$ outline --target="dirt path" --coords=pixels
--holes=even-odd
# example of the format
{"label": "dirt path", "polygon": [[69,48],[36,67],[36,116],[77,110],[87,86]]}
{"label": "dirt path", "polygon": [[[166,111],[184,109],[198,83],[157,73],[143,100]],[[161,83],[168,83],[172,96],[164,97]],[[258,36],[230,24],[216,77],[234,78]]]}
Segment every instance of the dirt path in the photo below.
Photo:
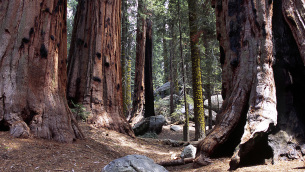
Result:
{"label": "dirt path", "polygon": [[[175,131],[170,130],[171,125],[166,125],[168,126],[163,126],[163,128],[161,134],[158,135],[158,139],[169,139],[173,140],[182,141],[183,139],[183,131],[181,130],[177,132]],[[195,128],[193,127],[193,123],[190,123],[189,131],[190,135],[190,140],[194,140],[195,136]],[[183,129],[183,125],[177,125],[182,129]]]}
{"label": "dirt path", "polygon": [[[20,139],[12,138],[9,134],[9,132],[0,132],[0,172],[13,171],[19,172],[22,171],[55,171],[91,171],[89,172],[100,171],[106,165],[113,160],[129,154],[139,154],[147,156],[153,159],[157,162],[170,159],[172,157],[179,156],[179,155],[183,147],[173,147],[166,145],[155,139],[150,139],[146,140],[140,139],[134,139],[113,131],[101,129],[97,129],[86,124],[82,123],[81,127],[86,135],[87,136],[86,140],[79,140],[72,144],[62,144],[55,142],[39,139]],[[294,161],[288,162],[284,161],[274,165],[269,164],[264,165],[240,168],[236,171],[304,171],[304,169],[297,169],[304,166],[304,163],[299,161]],[[221,158],[219,159],[215,159],[212,165],[195,169],[192,168],[192,164],[166,168],[170,171],[192,172],[199,171],[227,171],[229,168],[229,158]],[[182,135],[182,131],[175,133],[165,127],[164,132],[158,137],[163,139],[165,137],[175,140],[179,140]]]}

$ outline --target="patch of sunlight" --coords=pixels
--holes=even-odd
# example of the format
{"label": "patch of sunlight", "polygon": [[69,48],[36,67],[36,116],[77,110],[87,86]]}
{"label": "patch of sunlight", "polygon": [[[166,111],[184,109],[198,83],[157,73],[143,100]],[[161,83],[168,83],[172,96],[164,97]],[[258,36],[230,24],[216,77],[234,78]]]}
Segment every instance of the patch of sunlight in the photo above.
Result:
{"label": "patch of sunlight", "polygon": [[169,152],[160,151],[155,149],[153,148],[155,147],[144,145],[143,145],[136,143],[125,140],[127,139],[118,138],[119,142],[120,140],[120,145],[118,146],[122,146],[130,149],[133,149],[140,152],[147,153],[151,153],[161,155],[168,155],[171,153]]}
{"label": "patch of sunlight", "polygon": [[16,150],[20,150],[21,146],[19,143],[2,143],[0,146],[0,148],[2,148],[8,151]]}

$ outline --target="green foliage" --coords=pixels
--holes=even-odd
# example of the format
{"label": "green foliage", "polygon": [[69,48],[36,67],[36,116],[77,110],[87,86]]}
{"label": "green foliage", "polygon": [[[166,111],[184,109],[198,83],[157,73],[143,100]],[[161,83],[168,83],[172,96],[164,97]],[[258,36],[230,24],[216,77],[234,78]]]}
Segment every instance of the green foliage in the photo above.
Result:
{"label": "green foliage", "polygon": [[159,101],[155,101],[154,106],[155,104],[155,112],[156,114],[165,116],[169,114],[169,96],[166,97],[162,99],[157,100]]}
{"label": "green foliage", "polygon": [[[192,70],[190,43],[189,11],[188,0],[180,0],[180,16],[178,16],[177,6],[179,0],[143,0],[145,4],[146,10],[140,15],[150,16],[153,22],[153,79],[154,89],[158,88],[168,81],[165,77],[169,75],[169,62],[170,52],[172,51],[173,56],[172,61],[176,75],[173,82],[182,87],[182,68],[180,54],[180,47],[177,40],[180,40],[178,24],[178,19],[181,18],[182,43],[183,49],[183,56],[185,60],[186,82],[187,102],[193,105],[192,88]],[[196,23],[198,27],[198,31],[196,35],[197,39],[199,39],[198,47],[200,52],[200,61],[202,84],[203,86],[209,83],[211,84],[211,94],[218,94],[221,89],[221,69],[219,59],[218,41],[216,39],[216,24],[215,9],[212,9],[210,1],[204,0],[196,1],[197,7],[197,19]],[[136,0],[127,0],[128,6],[127,14],[128,18],[128,42],[130,45],[126,53],[132,62],[131,71],[131,90],[133,90],[135,71],[134,67],[135,65],[136,45],[135,36],[137,16],[137,11]],[[165,116],[169,116],[169,98],[165,98],[155,97],[155,106],[156,114],[162,114]],[[183,99],[179,97],[179,100],[176,104],[176,111],[183,106]],[[206,90],[203,90],[203,94],[206,95]],[[176,94],[181,94],[177,92]],[[177,96],[182,97],[182,95]],[[180,113],[179,115],[184,115]]]}
{"label": "green foliage", "polygon": [[79,103],[75,104],[72,100],[71,102],[73,106],[73,108],[71,108],[71,112],[75,115],[76,119],[79,120],[86,121],[90,113],[90,112],[87,111],[84,105],[83,105]]}
{"label": "green foliage", "polygon": [[[171,117],[172,119],[176,119],[176,121],[182,118],[184,118],[185,115],[186,114],[182,113],[181,109],[184,108],[184,102],[183,95],[181,95],[179,99],[179,104],[177,104],[177,108],[176,106],[174,113],[171,114]],[[194,101],[192,97],[190,95],[186,94],[186,97],[187,105],[190,106],[194,107]],[[190,111],[189,112],[190,114]]]}

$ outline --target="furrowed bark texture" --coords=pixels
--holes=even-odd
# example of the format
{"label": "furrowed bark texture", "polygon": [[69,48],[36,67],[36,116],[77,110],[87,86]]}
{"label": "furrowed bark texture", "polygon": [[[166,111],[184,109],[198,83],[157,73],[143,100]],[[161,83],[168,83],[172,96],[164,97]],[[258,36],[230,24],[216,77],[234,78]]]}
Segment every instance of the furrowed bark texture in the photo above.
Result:
{"label": "furrowed bark texture", "polygon": [[305,37],[304,32],[305,34],[305,15],[304,17],[305,11],[305,2],[301,0],[288,0],[282,2],[282,12],[284,16],[285,20],[289,26],[295,39],[297,46],[298,46],[300,55],[303,62],[305,65],[305,42],[304,44]]}
{"label": "furrowed bark texture", "polygon": [[254,143],[258,142],[270,128],[270,126],[276,125],[277,121],[276,99],[272,65],[273,59],[272,28],[272,1],[252,0],[247,0],[243,1],[239,0],[217,0],[215,6],[216,10],[217,28],[217,37],[220,43],[221,60],[223,71],[222,75],[223,81],[223,95],[224,101],[223,106],[217,117],[217,123],[211,132],[198,146],[199,150],[197,153],[195,163],[199,164],[204,164],[204,160],[206,156],[211,156],[215,150],[228,141],[236,145],[236,139],[241,137],[241,133],[236,132],[246,118],[246,123],[241,141],[233,156],[230,164],[232,169],[238,165],[251,149]]}
{"label": "furrowed bark texture", "polygon": [[72,142],[75,138],[84,138],[71,112],[68,107],[66,99],[66,65],[67,49],[66,16],[67,0],[55,0],[45,1],[41,0],[33,1],[18,1],[4,0],[0,2],[0,43],[0,102],[0,130],[6,130],[10,129],[10,133],[16,137],[28,137],[32,135],[39,138],[52,139],[62,142]]}
{"label": "furrowed bark texture", "polygon": [[145,90],[144,83],[144,74],[145,58],[145,54],[146,32],[146,25],[145,18],[143,15],[144,7],[143,0],[139,0],[138,5],[138,11],[139,9],[137,20],[137,35],[136,42],[137,40],[136,50],[136,54],[135,75],[134,90],[133,103],[132,107],[133,106],[129,121],[133,125],[140,121],[144,116],[144,105],[145,101],[144,92],[145,94],[144,88]]}
{"label": "furrowed bark texture", "polygon": [[76,103],[84,104],[91,111],[92,116],[89,121],[98,127],[102,127],[117,131],[134,137],[132,129],[125,119],[123,112],[122,81],[121,74],[120,51],[120,38],[121,0],[108,1],[96,0],[91,1],[79,0],[77,12],[75,19],[71,47],[69,55],[68,78],[68,86],[67,93],[68,99]]}

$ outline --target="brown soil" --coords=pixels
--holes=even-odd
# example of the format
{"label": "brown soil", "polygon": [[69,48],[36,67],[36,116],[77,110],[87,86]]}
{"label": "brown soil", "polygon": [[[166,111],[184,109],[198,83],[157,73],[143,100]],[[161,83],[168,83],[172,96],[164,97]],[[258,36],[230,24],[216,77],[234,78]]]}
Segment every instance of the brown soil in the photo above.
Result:
{"label": "brown soil", "polygon": [[[158,162],[170,159],[179,156],[183,147],[172,147],[168,145],[164,145],[159,139],[134,139],[116,132],[103,129],[98,129],[84,123],[79,124],[87,137],[85,140],[79,140],[72,144],[65,144],[39,139],[17,139],[10,136],[8,132],[0,132],[0,171],[15,171],[17,172],[24,171],[100,171],[106,165],[113,160],[120,157],[131,154],[139,154],[147,156]],[[239,168],[237,171],[299,171],[304,170],[304,163],[300,161],[296,160],[294,161],[283,161],[279,162],[274,165],[270,164]],[[190,164],[173,167],[166,167],[170,171],[193,172],[198,171],[227,171],[229,168],[229,158],[214,159],[211,165],[195,169]],[[177,133],[169,130],[168,125],[159,136],[161,138],[169,138],[175,140],[182,140],[182,131]],[[191,137],[195,134],[191,127]]]}

